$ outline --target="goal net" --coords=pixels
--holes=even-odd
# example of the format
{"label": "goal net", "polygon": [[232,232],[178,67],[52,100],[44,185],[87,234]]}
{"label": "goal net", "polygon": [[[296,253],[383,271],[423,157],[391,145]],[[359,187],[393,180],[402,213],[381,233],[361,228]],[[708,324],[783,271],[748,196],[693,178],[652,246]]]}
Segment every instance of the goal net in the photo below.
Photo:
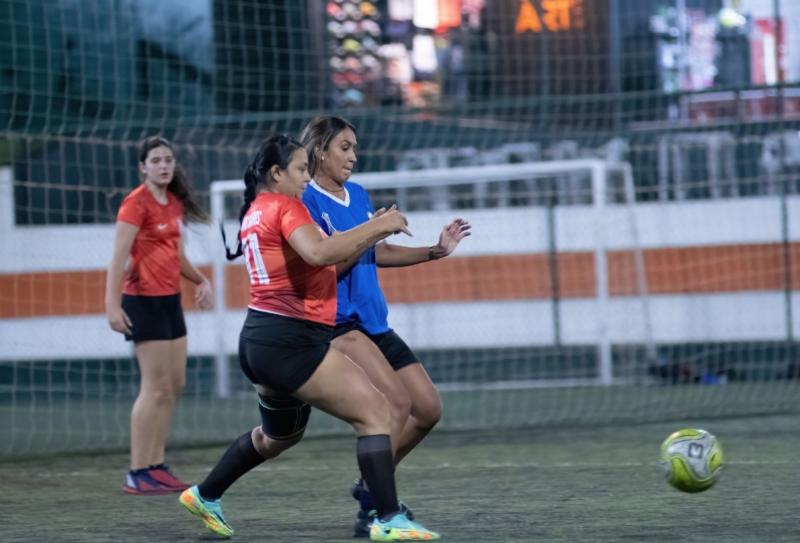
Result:
{"label": "goal net", "polygon": [[[390,324],[415,350],[444,395],[448,411],[442,426],[453,428],[495,427],[563,422],[642,420],[690,416],[731,415],[792,408],[799,392],[794,363],[786,344],[788,301],[780,288],[780,271],[770,266],[782,253],[780,198],[687,202],[636,202],[630,165],[593,159],[361,174],[353,177],[371,191],[377,206],[405,201],[415,239],[392,237],[390,243],[434,243],[442,227],[458,215],[472,221],[475,231],[450,258],[421,266],[380,270],[380,277],[390,305]],[[217,298],[217,394],[225,398],[239,389],[230,377],[230,358],[237,348],[235,332],[247,303],[244,265],[227,265],[220,251],[213,274],[228,285]],[[233,180],[211,183],[211,202],[215,217],[233,232],[244,183]]]}
{"label": "goal net", "polygon": [[[441,429],[500,428],[745,415],[799,409],[798,214],[800,178],[800,3],[708,0],[673,4],[652,0],[275,0],[108,0],[26,0],[0,5],[0,385],[0,459],[68,451],[123,449],[128,445],[130,409],[140,378],[130,345],[108,328],[103,312],[104,273],[111,256],[114,219],[122,197],[137,185],[137,143],[155,133],[169,138],[203,201],[233,234],[241,187],[237,180],[259,141],[274,132],[297,135],[312,116],[342,114],[358,127],[359,161],[354,180],[367,186],[376,206],[395,203],[409,216],[415,237],[397,243],[432,245],[448,220],[462,215],[475,230],[448,259],[409,268],[380,270],[393,325],[420,357],[445,398]],[[244,314],[247,287],[240,263],[224,264],[216,225],[187,227],[188,257],[214,279],[217,304],[213,311],[196,311],[190,285],[182,285],[190,343],[187,381],[170,436],[171,446],[227,441],[258,420],[253,395],[239,369],[234,346]],[[309,433],[348,431],[343,425],[315,413]]]}

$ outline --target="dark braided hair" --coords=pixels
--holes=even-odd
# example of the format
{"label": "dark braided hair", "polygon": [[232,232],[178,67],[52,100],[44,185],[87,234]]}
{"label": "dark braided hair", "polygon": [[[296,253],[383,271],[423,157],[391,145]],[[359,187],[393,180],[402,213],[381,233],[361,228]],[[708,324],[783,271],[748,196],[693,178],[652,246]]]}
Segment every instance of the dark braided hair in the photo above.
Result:
{"label": "dark braided hair", "polygon": [[[238,217],[240,226],[250,206],[263,186],[274,181],[268,176],[271,169],[274,165],[283,170],[287,169],[294,152],[304,147],[296,140],[286,135],[276,135],[265,140],[260,144],[255,156],[244,172],[245,189],[243,193],[243,203]],[[237,246],[235,251],[231,252],[227,245],[223,224],[220,225],[223,240],[225,244],[226,258],[232,260],[244,254],[241,237],[237,233]]]}
{"label": "dark braided hair", "polygon": [[[170,192],[182,203],[183,210],[184,223],[196,222],[203,223],[208,223],[210,219],[208,214],[199,204],[195,199],[189,184],[187,174],[180,164],[176,162],[172,180],[171,180],[166,189]],[[139,150],[139,163],[145,163],[151,150],[160,147],[165,147],[174,152],[172,144],[166,139],[160,136],[151,136],[142,141]]]}

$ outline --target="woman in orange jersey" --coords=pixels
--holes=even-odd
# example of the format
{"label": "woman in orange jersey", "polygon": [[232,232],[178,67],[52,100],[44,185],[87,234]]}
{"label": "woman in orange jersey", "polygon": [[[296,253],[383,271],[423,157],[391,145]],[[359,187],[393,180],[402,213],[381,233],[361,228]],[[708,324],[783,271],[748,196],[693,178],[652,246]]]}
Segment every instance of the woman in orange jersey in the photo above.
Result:
{"label": "woman in orange jersey", "polygon": [[[187,356],[187,339],[180,294],[180,276],[185,277],[196,285],[195,297],[196,305],[202,309],[212,307],[212,293],[210,283],[185,256],[182,235],[182,222],[206,222],[208,217],[193,198],[184,171],[176,164],[172,146],[166,139],[156,136],[143,140],[139,155],[139,170],[143,183],[124,198],[118,213],[113,256],[108,270],[105,301],[107,318],[112,329],[125,335],[127,341],[133,341],[140,372],[140,388],[131,413],[131,461],[124,488],[130,494],[159,494],[184,491],[188,486],[172,474],[165,462],[165,446],[173,412],[184,385]],[[124,276],[125,280],[121,296],[119,291]],[[124,264],[129,257],[127,271]]]}
{"label": "woman in orange jersey", "polygon": [[373,495],[377,512],[370,537],[384,541],[438,539],[438,535],[407,518],[396,497],[392,448],[390,439],[391,415],[388,399],[374,387],[362,369],[330,345],[336,313],[336,264],[395,232],[408,232],[405,219],[395,208],[384,212],[368,222],[333,237],[324,236],[299,198],[309,181],[307,153],[300,143],[287,136],[276,136],[264,141],[245,174],[244,204],[240,213],[239,249],[228,258],[244,254],[250,283],[249,310],[240,336],[239,353],[241,367],[258,392],[261,424],[235,440],[202,483],[181,493],[180,502],[216,534],[228,537],[234,533],[221,514],[220,497],[240,476],[301,441],[312,405],[351,424],[357,435],[357,462]]}

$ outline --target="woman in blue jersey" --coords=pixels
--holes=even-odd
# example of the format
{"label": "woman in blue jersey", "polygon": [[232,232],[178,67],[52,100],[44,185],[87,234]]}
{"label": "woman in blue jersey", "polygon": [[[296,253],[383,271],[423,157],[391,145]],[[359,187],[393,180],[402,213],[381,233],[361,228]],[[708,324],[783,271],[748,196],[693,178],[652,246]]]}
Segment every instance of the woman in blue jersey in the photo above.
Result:
{"label": "woman in blue jersey", "polygon": [[[393,416],[392,441],[396,464],[411,451],[430,431],[440,419],[442,410],[439,394],[425,370],[411,349],[389,326],[387,304],[378,281],[377,266],[392,267],[408,266],[442,258],[451,254],[461,240],[470,234],[470,224],[462,219],[455,219],[442,230],[437,244],[429,247],[405,247],[381,242],[337,265],[337,311],[333,345],[346,354],[365,371],[373,383],[389,400]],[[300,140],[308,153],[311,181],[302,198],[313,219],[330,235],[350,229],[383,213],[383,209],[375,211],[364,188],[348,180],[356,161],[357,140],[355,127],[340,117],[325,116],[312,119],[304,129]],[[361,502],[353,535],[362,536],[368,534],[372,506],[370,493],[360,480],[353,489],[353,496]]]}

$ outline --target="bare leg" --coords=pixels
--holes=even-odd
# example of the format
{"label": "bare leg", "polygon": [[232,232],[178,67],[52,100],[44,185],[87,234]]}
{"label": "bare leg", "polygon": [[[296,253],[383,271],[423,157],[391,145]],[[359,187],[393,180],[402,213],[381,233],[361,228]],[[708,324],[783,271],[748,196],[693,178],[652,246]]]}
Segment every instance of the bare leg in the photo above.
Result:
{"label": "bare leg", "polygon": [[385,519],[389,518],[399,510],[394,474],[394,458],[390,436],[392,419],[388,401],[384,395],[376,389],[363,370],[335,348],[330,348],[322,363],[307,382],[296,391],[295,396],[302,400],[351,424],[357,433],[357,460],[362,476],[370,489],[378,516]]}
{"label": "bare leg", "polygon": [[347,356],[364,371],[372,383],[388,400],[391,413],[391,438],[394,451],[401,445],[401,434],[406,425],[411,409],[411,399],[403,384],[376,344],[360,331],[353,331],[336,338],[331,344]]}
{"label": "bare leg", "polygon": [[185,337],[178,340],[166,341],[147,341],[137,343],[135,349],[141,375],[140,389],[131,411],[131,469],[138,469],[163,462],[166,437],[168,432],[172,414],[176,401],[176,388],[172,378],[176,371],[175,365],[185,369],[185,354],[181,362],[173,362],[174,342],[184,342],[183,351],[185,353]]}
{"label": "bare leg", "polygon": [[396,372],[412,401],[411,412],[401,433],[396,450],[396,462],[398,463],[428,434],[441,418],[442,410],[441,400],[437,390],[421,363],[416,363],[404,367]]}
{"label": "bare leg", "polygon": [[326,355],[324,360],[309,379],[296,391],[295,396],[305,402],[351,424],[358,435],[391,434],[391,412],[385,396],[375,387],[361,368],[345,355],[335,348],[331,348]]}
{"label": "bare leg", "polygon": [[251,437],[254,447],[265,460],[268,460],[276,457],[299,442],[302,438],[302,434],[286,440],[277,440],[270,437],[263,433],[261,427],[255,427],[251,433]]}

